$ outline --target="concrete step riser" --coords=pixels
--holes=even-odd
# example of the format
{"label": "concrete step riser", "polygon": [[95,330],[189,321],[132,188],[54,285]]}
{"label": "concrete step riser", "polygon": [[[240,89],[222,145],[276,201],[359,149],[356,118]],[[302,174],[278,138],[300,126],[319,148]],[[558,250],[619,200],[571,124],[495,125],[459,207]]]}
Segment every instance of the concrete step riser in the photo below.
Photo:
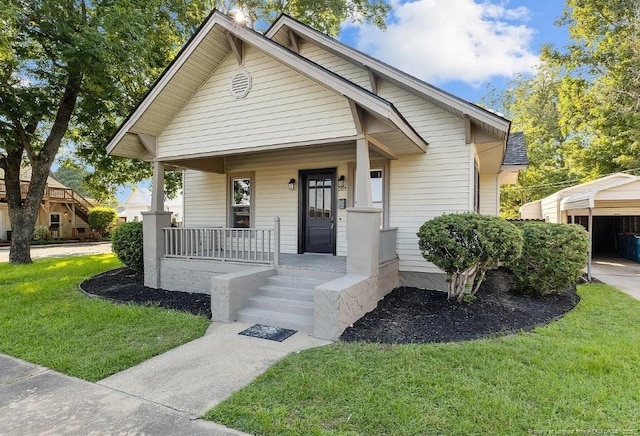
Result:
{"label": "concrete step riser", "polygon": [[287,300],[271,298],[261,298],[261,295],[250,299],[247,306],[252,308],[269,311],[287,314],[312,317],[314,311],[312,303],[307,302]]}
{"label": "concrete step riser", "polygon": [[314,301],[314,296],[313,291],[307,290],[300,290],[292,288],[284,288],[269,286],[263,286],[259,288],[258,295],[261,295],[272,298],[277,298],[285,300],[301,301],[312,302]]}
{"label": "concrete step riser", "polygon": [[312,318],[305,319],[306,317],[295,316],[284,314],[278,314],[274,312],[264,313],[264,311],[255,309],[245,308],[237,313],[237,320],[241,322],[253,324],[257,323],[295,330],[301,332],[308,333],[312,333],[313,329],[312,324]]}
{"label": "concrete step riser", "polygon": [[267,281],[267,285],[278,287],[284,287],[300,289],[314,290],[316,286],[320,285],[323,281],[303,279],[303,278],[286,276],[280,276],[276,275],[268,278]]}

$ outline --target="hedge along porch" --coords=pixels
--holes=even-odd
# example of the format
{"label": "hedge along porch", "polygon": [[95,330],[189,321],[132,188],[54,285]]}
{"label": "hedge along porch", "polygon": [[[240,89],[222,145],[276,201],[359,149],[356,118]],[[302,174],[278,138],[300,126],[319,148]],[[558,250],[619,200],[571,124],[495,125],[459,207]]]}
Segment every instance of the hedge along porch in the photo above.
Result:
{"label": "hedge along porch", "polygon": [[[426,219],[449,212],[474,210],[497,215],[500,184],[512,181],[526,161],[505,161],[509,121],[434,88],[284,16],[264,36],[233,23],[229,18],[217,12],[211,15],[107,145],[109,153],[154,162],[153,207],[145,217],[145,282],[152,287],[211,292],[214,317],[223,321],[256,320],[310,332],[319,337],[333,338],[377,303],[380,298],[400,282],[426,287],[445,286],[441,271],[425,261],[418,251],[416,231]],[[184,170],[184,229],[171,229],[162,202],[164,170]],[[289,318],[273,315],[288,311]]]}

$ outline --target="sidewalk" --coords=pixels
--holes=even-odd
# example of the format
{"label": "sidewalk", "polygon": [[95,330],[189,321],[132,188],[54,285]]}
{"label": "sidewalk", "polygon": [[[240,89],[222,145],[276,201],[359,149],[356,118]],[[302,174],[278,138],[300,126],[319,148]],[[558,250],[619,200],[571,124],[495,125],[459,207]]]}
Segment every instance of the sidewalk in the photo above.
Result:
{"label": "sidewalk", "polygon": [[165,406],[102,386],[64,375],[48,369],[7,356],[0,355],[0,435],[32,435],[36,434],[59,435],[104,435],[108,434],[137,435],[241,435],[243,434],[211,422],[195,420],[185,414]]}
{"label": "sidewalk", "polygon": [[[89,242],[87,243],[74,243],[38,246],[31,246],[31,258],[33,259],[51,257],[57,257],[75,255],[81,255],[98,254],[111,253],[111,242]],[[0,248],[0,262],[9,262],[9,246],[5,246]]]}
{"label": "sidewalk", "polygon": [[98,435],[109,434],[132,435],[244,435],[242,433],[211,422],[198,419],[203,413],[249,383],[274,363],[292,352],[328,344],[305,334],[297,333],[281,343],[236,334],[250,325],[238,323],[225,324],[213,323],[204,336],[126,370],[95,383],[86,382],[9,356],[0,355],[0,436],[9,435],[53,434],[58,435]]}

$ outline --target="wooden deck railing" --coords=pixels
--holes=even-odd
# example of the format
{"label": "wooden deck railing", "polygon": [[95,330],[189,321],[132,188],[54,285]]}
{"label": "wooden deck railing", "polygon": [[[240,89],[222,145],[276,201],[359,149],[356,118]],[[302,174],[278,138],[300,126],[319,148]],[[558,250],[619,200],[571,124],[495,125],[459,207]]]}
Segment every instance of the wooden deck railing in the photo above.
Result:
{"label": "wooden deck railing", "polygon": [[[74,203],[86,212],[94,206],[94,205],[72,189],[70,188],[51,187],[46,185],[43,198],[55,201]],[[20,186],[21,194],[23,198],[27,195],[29,189],[30,183],[29,181],[21,181]],[[0,179],[0,198],[2,199],[6,197],[6,187],[5,180]]]}
{"label": "wooden deck railing", "polygon": [[397,228],[385,228],[380,230],[379,255],[379,263],[382,264],[389,262],[397,258],[396,243],[397,245]]}
{"label": "wooden deck railing", "polygon": [[279,218],[275,218],[273,229],[246,228],[164,228],[164,256],[171,258],[204,259],[212,260],[269,264],[278,265],[280,252],[280,225]]}

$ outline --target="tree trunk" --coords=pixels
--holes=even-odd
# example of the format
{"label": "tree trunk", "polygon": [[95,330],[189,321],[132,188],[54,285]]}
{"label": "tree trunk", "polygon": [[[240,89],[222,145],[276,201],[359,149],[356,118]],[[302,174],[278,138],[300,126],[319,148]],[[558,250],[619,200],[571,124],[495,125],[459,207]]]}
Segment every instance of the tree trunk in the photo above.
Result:
{"label": "tree trunk", "polygon": [[[31,240],[51,167],[67,129],[75,106],[82,79],[80,74],[71,74],[68,79],[67,87],[58,107],[57,113],[49,134],[40,152],[36,154],[31,148],[30,138],[20,138],[15,147],[7,151],[7,155],[3,163],[10,221],[12,230],[12,238],[9,257],[10,263],[15,264],[31,263],[30,251],[31,245]],[[23,202],[20,186],[20,172],[25,150],[28,155],[31,167],[31,177],[27,194]]]}
{"label": "tree trunk", "polygon": [[41,161],[33,162],[32,167],[32,173],[27,195],[23,202],[20,186],[20,176],[21,170],[20,165],[11,160],[5,172],[5,178],[7,193],[7,198],[12,234],[9,257],[10,263],[17,264],[31,263],[30,250],[32,237],[49,172],[51,164],[45,164]]}

